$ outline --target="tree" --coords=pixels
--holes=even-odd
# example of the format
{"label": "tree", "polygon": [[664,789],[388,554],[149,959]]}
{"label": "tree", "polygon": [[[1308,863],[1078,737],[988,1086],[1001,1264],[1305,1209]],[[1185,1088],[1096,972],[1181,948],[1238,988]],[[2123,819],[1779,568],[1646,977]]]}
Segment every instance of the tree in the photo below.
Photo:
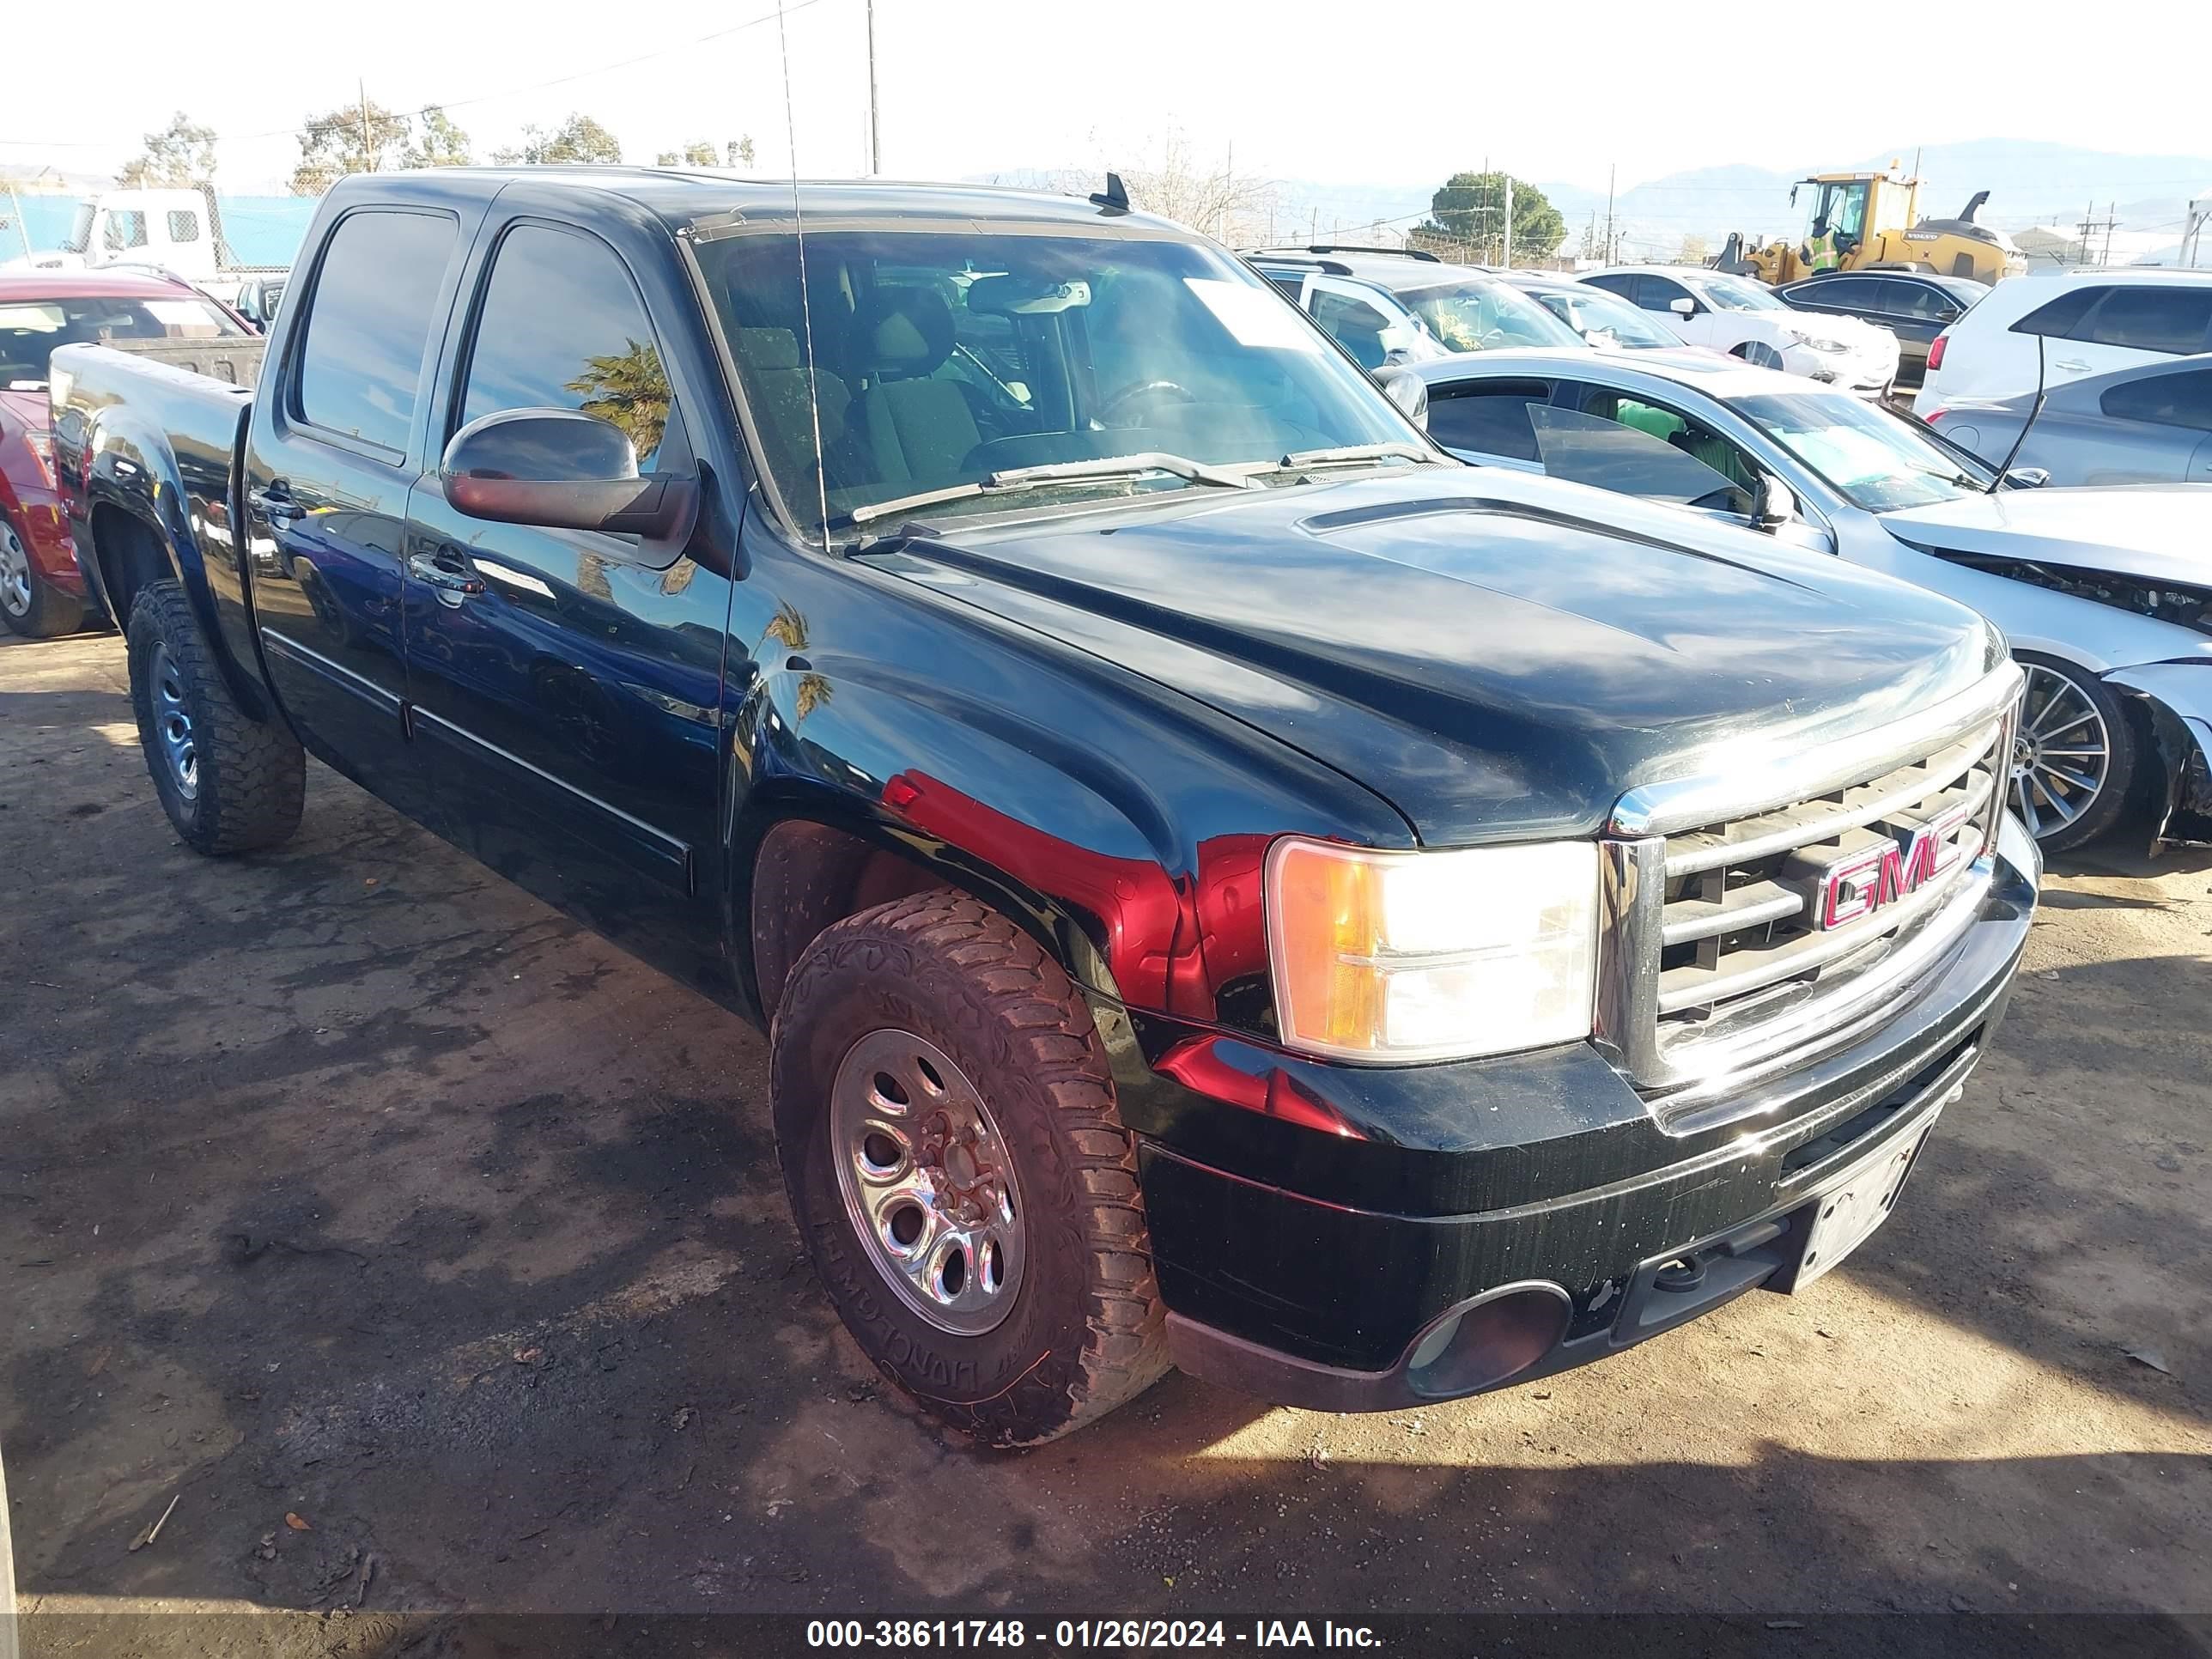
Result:
{"label": "tree", "polygon": [[1456,173],[1432,195],[1431,218],[1417,233],[1472,246],[1484,262],[1503,256],[1506,186],[1510,178],[1512,201],[1512,245],[1516,258],[1541,258],[1552,257],[1566,234],[1563,217],[1540,189],[1500,171]]}
{"label": "tree", "polygon": [[614,163],[622,161],[620,144],[613,134],[590,117],[574,112],[562,126],[550,133],[534,125],[526,125],[522,144],[495,152],[494,159],[502,165],[554,165],[571,163]]}
{"label": "tree", "polygon": [[167,128],[144,135],[144,154],[127,164],[118,175],[118,183],[125,188],[191,186],[211,179],[215,172],[216,133],[212,128],[194,124],[185,112],[176,112]]}
{"label": "tree", "polygon": [[470,135],[457,126],[441,107],[430,106],[420,112],[421,137],[410,144],[405,153],[405,165],[411,167],[471,166],[472,158]]}
{"label": "tree", "polygon": [[755,165],[756,153],[754,142],[750,134],[728,143],[726,147],[725,165],[731,169],[750,168]]}
{"label": "tree", "polygon": [[1685,264],[1705,264],[1711,256],[1710,243],[1705,236],[1694,234],[1686,234],[1681,240],[1677,262]]}
{"label": "tree", "polygon": [[1133,207],[1159,215],[1237,246],[1264,240],[1275,191],[1270,184],[1254,176],[1235,173],[1225,153],[1220,167],[1206,167],[1194,157],[1187,138],[1177,130],[1168,131],[1155,165],[1148,156],[1139,158],[1148,164],[1127,171],[1125,183]]}
{"label": "tree", "polygon": [[301,196],[322,196],[341,177],[405,163],[410,134],[409,118],[370,101],[345,105],[309,119],[300,138],[301,158],[289,183],[292,193]]}
{"label": "tree", "polygon": [[660,447],[672,394],[657,350],[651,345],[626,339],[623,353],[586,356],[585,372],[566,384],[566,389],[581,398],[580,411],[610,422],[630,438],[636,456],[647,459]]}
{"label": "tree", "polygon": [[714,167],[722,165],[721,153],[713,143],[702,140],[687,144],[680,150],[669,150],[658,153],[655,166],[665,167]]}

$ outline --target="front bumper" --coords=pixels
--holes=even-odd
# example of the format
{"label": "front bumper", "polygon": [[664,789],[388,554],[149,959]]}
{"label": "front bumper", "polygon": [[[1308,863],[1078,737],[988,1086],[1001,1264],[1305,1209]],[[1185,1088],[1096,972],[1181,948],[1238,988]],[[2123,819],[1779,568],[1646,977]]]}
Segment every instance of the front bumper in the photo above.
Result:
{"label": "front bumper", "polygon": [[[1147,1135],[1139,1165],[1172,1354],[1182,1370],[1283,1403],[1332,1410],[1377,1410],[1469,1395],[1583,1364],[1655,1335],[1760,1285],[1788,1289],[1803,1257],[1809,1218],[1820,1195],[1898,1143],[1917,1143],[1934,1112],[1957,1095],[2000,1022],[2032,917],[2039,861],[2025,833],[2008,820],[1992,890],[1939,974],[1877,1031],[1850,1048],[1768,1082],[1725,1125],[1679,1138],[1659,1130],[1645,1103],[1587,1048],[1588,1066],[1560,1051],[1482,1067],[1479,1085],[1459,1097],[1459,1121],[1498,1126],[1489,1144],[1376,1146],[1372,1113],[1333,1149],[1367,1173],[1352,1183],[1326,1179],[1327,1139],[1299,1129],[1322,1152],[1263,1175]],[[1419,1200],[1459,1193],[1477,1201],[1452,1209],[1364,1204],[1394,1161]],[[1352,1081],[1362,1103],[1394,1086],[1422,1093],[1445,1067],[1364,1072]],[[1395,1121],[1403,1129],[1440,1121],[1426,1092]],[[1326,1084],[1308,1077],[1300,1092],[1320,1097]]]}
{"label": "front bumper", "polygon": [[1784,356],[1787,368],[1868,399],[1879,399],[1893,389],[1899,373],[1899,354],[1896,349],[1839,353],[1820,352],[1808,346],[1796,345]]}

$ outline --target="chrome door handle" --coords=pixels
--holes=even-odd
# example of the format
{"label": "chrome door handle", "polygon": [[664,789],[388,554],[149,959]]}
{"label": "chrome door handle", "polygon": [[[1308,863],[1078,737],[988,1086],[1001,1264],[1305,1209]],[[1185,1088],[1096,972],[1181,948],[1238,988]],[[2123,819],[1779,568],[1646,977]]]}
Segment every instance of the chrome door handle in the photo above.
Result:
{"label": "chrome door handle", "polygon": [[408,561],[408,573],[445,594],[465,596],[481,594],[486,590],[483,580],[467,568],[459,556],[448,550],[435,553],[416,552]]}
{"label": "chrome door handle", "polygon": [[271,484],[270,488],[250,490],[247,497],[249,507],[273,526],[279,526],[295,522],[306,515],[307,509],[280,486]]}

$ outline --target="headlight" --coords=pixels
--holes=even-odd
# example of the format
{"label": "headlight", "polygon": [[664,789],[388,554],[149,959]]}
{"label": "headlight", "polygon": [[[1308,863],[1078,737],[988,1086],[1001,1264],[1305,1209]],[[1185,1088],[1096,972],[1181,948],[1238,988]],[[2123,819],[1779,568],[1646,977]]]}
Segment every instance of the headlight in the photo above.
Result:
{"label": "headlight", "polygon": [[1595,842],[1567,842],[1437,852],[1375,852],[1291,836],[1271,848],[1264,875],[1271,970],[1279,1028],[1286,1046],[1328,1058],[1400,1063],[1487,1055],[1585,1038],[1592,1030],[1597,933],[1598,855]]}

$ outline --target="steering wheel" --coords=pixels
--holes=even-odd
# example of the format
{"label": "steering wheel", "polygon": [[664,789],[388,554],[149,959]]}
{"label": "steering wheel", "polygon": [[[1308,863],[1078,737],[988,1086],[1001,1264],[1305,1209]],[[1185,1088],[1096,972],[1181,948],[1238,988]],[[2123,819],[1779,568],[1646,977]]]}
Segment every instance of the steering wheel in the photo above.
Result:
{"label": "steering wheel", "polygon": [[1168,380],[1152,380],[1133,385],[1109,397],[1099,409],[1097,417],[1102,425],[1137,425],[1137,421],[1121,421],[1115,418],[1126,404],[1133,404],[1144,400],[1166,398],[1182,404],[1193,404],[1198,401],[1194,394],[1180,383]]}

